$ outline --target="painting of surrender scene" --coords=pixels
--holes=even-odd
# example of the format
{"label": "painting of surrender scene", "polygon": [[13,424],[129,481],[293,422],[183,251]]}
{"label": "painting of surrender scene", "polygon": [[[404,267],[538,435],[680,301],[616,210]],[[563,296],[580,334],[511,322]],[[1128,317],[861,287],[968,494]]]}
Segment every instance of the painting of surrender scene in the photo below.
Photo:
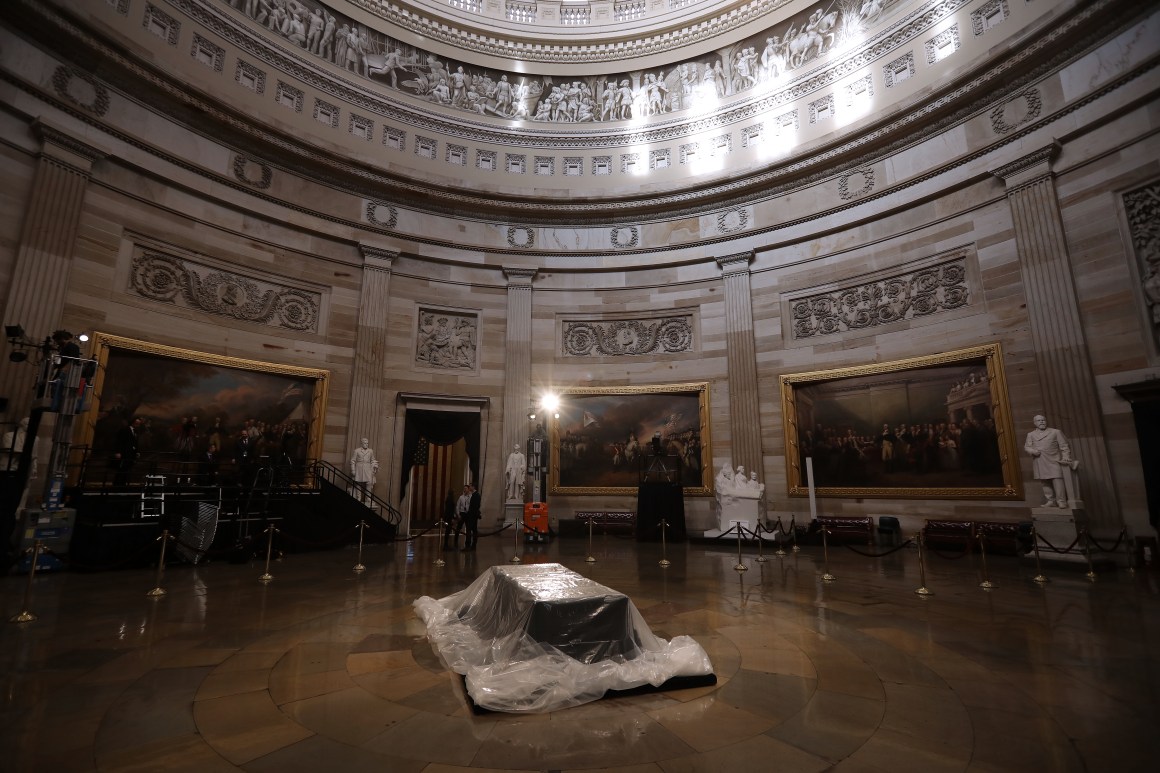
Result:
{"label": "painting of surrender scene", "polygon": [[1011,498],[1018,495],[1018,477],[1000,353],[997,344],[929,357],[836,370],[781,376],[786,435],[789,494],[807,494],[806,458],[812,458],[814,481],[818,495],[867,497],[882,496]]}
{"label": "painting of surrender scene", "polygon": [[678,384],[659,386],[614,388],[578,388],[563,391],[560,396],[559,417],[552,426],[551,493],[567,494],[635,493],[642,464],[646,465],[653,437],[659,434],[663,454],[676,460],[681,466],[681,478],[685,494],[703,494],[709,491],[706,479],[711,476],[711,457],[707,439],[708,393],[707,384]]}
{"label": "painting of surrender scene", "polygon": [[325,405],[328,371],[260,362],[169,347],[97,333],[93,352],[100,364],[95,385],[96,396],[84,427],[98,465],[107,457],[123,427],[137,420],[137,446],[142,464],[186,463],[213,455],[224,464],[236,463],[242,441],[254,461],[266,457],[277,463],[294,464],[317,456],[321,439],[321,407]]}

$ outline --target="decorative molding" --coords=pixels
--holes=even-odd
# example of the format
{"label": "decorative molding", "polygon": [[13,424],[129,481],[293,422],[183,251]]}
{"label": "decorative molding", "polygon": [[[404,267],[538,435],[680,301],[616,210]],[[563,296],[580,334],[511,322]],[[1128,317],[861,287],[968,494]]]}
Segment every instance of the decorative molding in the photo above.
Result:
{"label": "decorative molding", "polygon": [[171,45],[177,45],[180,33],[180,22],[172,16],[151,3],[146,2],[142,27],[161,38]]}
{"label": "decorative molding", "polygon": [[[1007,0],[990,0],[971,13],[972,31],[975,36],[981,36],[990,29],[993,29],[1011,16]],[[998,20],[993,23],[988,22],[992,18],[999,13]]]}
{"label": "decorative molding", "polygon": [[[630,249],[639,246],[640,230],[637,226],[623,226],[610,229],[610,240],[613,247],[621,249]],[[624,235],[627,231],[627,237]]]}
{"label": "decorative molding", "polygon": [[887,88],[890,88],[897,84],[909,78],[915,74],[914,57],[913,50],[906,53],[884,66],[883,71],[884,82]]}
{"label": "decorative molding", "polygon": [[535,245],[535,232],[531,227],[513,226],[508,226],[506,235],[509,246],[519,249],[532,249]]}
{"label": "decorative molding", "polygon": [[[1061,150],[1060,142],[1054,141],[992,171],[991,174],[1003,181],[1007,186],[1009,194],[1052,173],[1050,166],[1051,162],[1056,158]],[[1034,173],[1030,177],[1026,176],[1028,172]],[[1042,170],[1035,169],[1042,165]]]}
{"label": "decorative molding", "polygon": [[[236,180],[259,190],[265,190],[269,188],[272,181],[273,171],[270,166],[260,161],[238,154],[233,158],[232,171]],[[255,169],[258,175],[252,174]]]}
{"label": "decorative molding", "polygon": [[163,254],[139,245],[134,245],[135,256],[132,260],[129,289],[132,293],[151,300],[219,316],[301,332],[318,333],[322,293],[307,291],[266,280],[256,280],[181,257]]}
{"label": "decorative molding", "polygon": [[694,321],[692,313],[677,316],[671,315],[643,318],[608,320],[566,320],[561,323],[562,355],[570,357],[610,357],[637,356],[658,353],[675,354],[694,350]]}
{"label": "decorative molding", "polygon": [[[996,107],[990,113],[990,119],[993,130],[998,134],[1005,134],[1038,117],[1042,109],[1042,98],[1038,88],[1031,87]],[[1022,111],[1022,116],[1012,121],[1007,120],[1008,110],[1019,100],[1023,100],[1026,106]]]}
{"label": "decorative molding", "polygon": [[364,269],[390,271],[394,261],[401,255],[400,251],[388,248],[383,248],[361,243],[358,246],[364,261]]}
{"label": "decorative molding", "polygon": [[478,346],[479,314],[474,312],[419,306],[416,319],[414,363],[420,367],[444,370],[478,370]]}
{"label": "decorative molding", "polygon": [[[842,175],[839,179],[839,196],[844,200],[850,200],[865,195],[873,190],[875,182],[874,170],[870,168],[854,169]],[[860,186],[854,189],[850,188],[850,179],[855,176],[862,177]]]}
{"label": "decorative molding", "polygon": [[251,64],[239,58],[236,65],[235,72],[235,81],[244,87],[249,89],[260,95],[264,94],[266,77],[265,72]]}
{"label": "decorative molding", "polygon": [[372,200],[366,200],[364,203],[363,213],[366,221],[378,226],[388,229],[394,229],[398,221],[398,212],[395,207],[385,202]]}
{"label": "decorative molding", "polygon": [[[52,154],[46,146],[54,145],[64,149],[87,161],[89,165],[104,158],[108,155],[105,151],[95,147],[62,129],[42,119],[38,118],[32,122],[31,127],[34,136],[40,141],[42,146],[41,153],[53,155],[53,162],[60,164],[64,162],[58,155]],[[74,164],[67,164],[77,172],[86,176],[92,173],[90,168],[81,168]]]}
{"label": "decorative molding", "polygon": [[507,285],[509,289],[530,289],[533,281],[538,272],[537,268],[515,267],[504,266],[501,270],[508,281]]}
{"label": "decorative molding", "polygon": [[749,214],[746,208],[737,208],[718,213],[716,220],[717,228],[720,233],[727,234],[738,232],[744,230],[748,224],[749,220]]}
{"label": "decorative molding", "polygon": [[754,260],[754,253],[751,251],[746,251],[716,258],[715,260],[722,272],[722,278],[740,274],[749,274],[749,264]]}
{"label": "decorative molding", "polygon": [[798,339],[837,334],[891,324],[967,306],[970,300],[966,254],[962,253],[951,260],[890,277],[796,299],[791,301],[792,337]]}
{"label": "decorative molding", "polygon": [[54,70],[51,82],[58,97],[99,117],[104,117],[110,106],[111,101],[109,89],[87,74],[68,66],[60,65]]}
{"label": "decorative molding", "polygon": [[940,56],[940,49],[947,45],[952,46],[952,54],[960,48],[961,42],[958,25],[955,24],[926,41],[925,46],[927,64],[932,65],[941,60],[947,58],[950,54]]}
{"label": "decorative molding", "polygon": [[1150,314],[1153,333],[1160,343],[1160,181],[1153,182],[1123,194],[1122,199],[1132,246],[1137,259],[1141,285]]}
{"label": "decorative molding", "polygon": [[[190,53],[192,58],[210,67],[216,72],[222,72],[224,68],[225,54],[225,49],[196,32],[194,32]],[[199,55],[204,52],[209,54],[210,62],[205,62]]]}

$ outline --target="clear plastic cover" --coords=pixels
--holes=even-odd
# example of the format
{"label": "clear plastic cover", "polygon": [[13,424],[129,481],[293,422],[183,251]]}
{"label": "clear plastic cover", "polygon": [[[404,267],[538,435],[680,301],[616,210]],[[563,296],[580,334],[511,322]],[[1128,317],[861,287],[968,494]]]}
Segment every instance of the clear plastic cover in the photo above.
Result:
{"label": "clear plastic cover", "polygon": [[548,712],[600,699],[608,690],[624,690],[650,685],[657,688],[674,677],[700,677],[712,675],[712,666],[704,649],[690,636],[677,636],[670,642],[654,635],[628,597],[555,563],[490,567],[464,590],[439,600],[424,595],[413,603],[417,613],[426,625],[429,639],[447,667],[465,676],[468,693],[477,706],[500,712]]}

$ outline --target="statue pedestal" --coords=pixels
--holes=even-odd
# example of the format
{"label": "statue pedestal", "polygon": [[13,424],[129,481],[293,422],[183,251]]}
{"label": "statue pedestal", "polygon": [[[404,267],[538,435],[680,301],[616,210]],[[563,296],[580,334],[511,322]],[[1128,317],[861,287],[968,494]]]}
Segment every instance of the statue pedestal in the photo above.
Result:
{"label": "statue pedestal", "polygon": [[506,502],[504,508],[503,525],[518,525],[523,522],[524,514],[524,504],[516,502]]}
{"label": "statue pedestal", "polygon": [[[1065,551],[1079,536],[1079,529],[1087,523],[1083,509],[1051,507],[1037,507],[1030,510],[1036,533],[1042,538],[1039,547],[1041,561],[1055,561],[1071,563],[1087,563],[1082,544],[1078,544]],[[1062,552],[1057,552],[1046,546],[1044,540],[1049,543]]]}
{"label": "statue pedestal", "polygon": [[[730,532],[736,532],[736,526],[739,522],[747,538],[758,526],[760,514],[760,500],[756,498],[747,498],[730,496],[720,499],[718,505],[718,528],[704,531],[704,538],[714,538]],[[762,538],[766,540],[775,541],[772,534],[763,533]]]}

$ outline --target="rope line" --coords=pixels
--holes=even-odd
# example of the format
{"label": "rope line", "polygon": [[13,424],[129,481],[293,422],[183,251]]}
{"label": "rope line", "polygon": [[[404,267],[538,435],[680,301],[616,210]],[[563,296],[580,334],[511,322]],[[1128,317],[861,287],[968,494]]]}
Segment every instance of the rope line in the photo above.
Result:
{"label": "rope line", "polygon": [[913,544],[914,542],[913,538],[909,538],[904,542],[897,546],[882,553],[871,553],[860,550],[850,545],[844,545],[850,550],[860,555],[872,558],[879,558],[888,556]]}

